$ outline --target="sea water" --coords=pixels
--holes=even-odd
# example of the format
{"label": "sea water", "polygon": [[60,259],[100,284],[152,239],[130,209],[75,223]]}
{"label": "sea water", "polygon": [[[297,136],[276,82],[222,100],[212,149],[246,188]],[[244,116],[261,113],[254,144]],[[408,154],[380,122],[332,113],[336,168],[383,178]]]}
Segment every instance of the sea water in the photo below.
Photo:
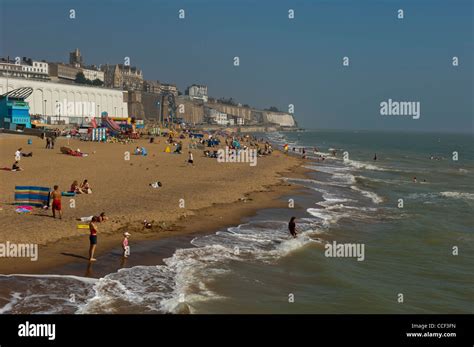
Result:
{"label": "sea water", "polygon": [[[294,200],[295,207],[262,210],[239,225],[193,238],[188,246],[179,248],[161,263],[125,268],[97,279],[74,276],[0,276],[0,313],[225,313],[473,313],[474,283],[474,187],[474,156],[472,135],[455,134],[308,131],[266,134],[276,147],[289,143],[290,155],[301,155],[300,150],[305,147],[307,159],[304,165],[310,171],[306,179],[286,179],[300,188],[282,200]],[[364,260],[360,261],[353,257],[326,257],[325,246],[334,242],[364,245]],[[291,216],[296,216],[300,235],[295,239],[288,236],[288,222]]]}

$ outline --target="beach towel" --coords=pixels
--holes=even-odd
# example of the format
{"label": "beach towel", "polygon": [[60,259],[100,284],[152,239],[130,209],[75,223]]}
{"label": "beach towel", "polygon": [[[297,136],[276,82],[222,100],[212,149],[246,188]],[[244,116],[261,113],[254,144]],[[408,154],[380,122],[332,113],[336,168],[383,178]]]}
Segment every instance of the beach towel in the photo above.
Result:
{"label": "beach towel", "polygon": [[34,209],[30,206],[18,206],[15,211],[18,213],[28,213],[32,212],[32,209]]}
{"label": "beach towel", "polygon": [[61,195],[64,196],[74,196],[77,194],[74,192],[61,192]]}
{"label": "beach towel", "polygon": [[15,190],[14,197],[15,200],[14,205],[23,205],[41,207],[49,205],[50,188],[46,187],[30,186],[15,186]]}

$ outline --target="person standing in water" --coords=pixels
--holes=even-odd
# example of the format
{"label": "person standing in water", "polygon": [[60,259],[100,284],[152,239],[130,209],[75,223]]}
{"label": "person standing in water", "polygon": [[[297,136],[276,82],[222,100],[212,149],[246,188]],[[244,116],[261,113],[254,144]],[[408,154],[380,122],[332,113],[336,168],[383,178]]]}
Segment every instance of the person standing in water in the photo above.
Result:
{"label": "person standing in water", "polygon": [[377,159],[377,154],[375,153],[373,160],[376,161]]}
{"label": "person standing in water", "polygon": [[296,222],[295,221],[296,217],[292,216],[294,217],[291,217],[288,227],[290,233],[293,238],[296,238],[297,236],[296,226]]}
{"label": "person standing in water", "polygon": [[90,235],[89,238],[90,242],[89,255],[89,261],[92,262],[97,260],[94,257],[94,255],[97,243],[97,233],[98,229],[96,224],[98,221],[98,217],[94,216],[89,224]]}

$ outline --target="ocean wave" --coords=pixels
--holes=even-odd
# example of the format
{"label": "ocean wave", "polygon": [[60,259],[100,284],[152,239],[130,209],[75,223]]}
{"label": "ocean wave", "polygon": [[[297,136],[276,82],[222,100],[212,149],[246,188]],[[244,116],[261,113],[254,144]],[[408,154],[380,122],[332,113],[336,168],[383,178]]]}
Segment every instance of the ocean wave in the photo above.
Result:
{"label": "ocean wave", "polygon": [[455,192],[448,191],[444,192],[440,192],[439,195],[443,197],[458,199],[469,200],[474,200],[474,193],[459,192]]}
{"label": "ocean wave", "polygon": [[344,174],[341,174],[337,173],[333,175],[333,179],[340,183],[346,184],[348,185],[356,183],[356,177],[353,175],[348,173]]}
{"label": "ocean wave", "polygon": [[446,192],[441,192],[419,193],[412,193],[408,195],[408,198],[413,199],[424,199],[424,200],[428,199],[447,198],[465,200],[474,200],[474,194],[472,193],[460,192],[444,191]]}
{"label": "ocean wave", "polygon": [[355,186],[351,186],[350,188],[361,193],[364,196],[370,199],[376,204],[379,204],[384,201],[383,200],[380,196],[373,192],[363,190]]}
{"label": "ocean wave", "polygon": [[[365,180],[382,183],[387,184],[403,184],[407,183],[407,180],[386,179],[382,179],[364,176],[362,175],[359,175],[355,176],[356,181],[357,180]],[[422,183],[427,183],[425,182],[419,182]]]}
{"label": "ocean wave", "polygon": [[325,207],[327,207],[339,204],[346,202],[350,202],[355,201],[355,200],[343,198],[331,198],[325,197],[323,194],[324,201],[317,202],[318,205]]}
{"label": "ocean wave", "polygon": [[[352,184],[356,182],[356,177],[349,172],[349,168],[345,167],[327,166],[316,166],[310,165],[304,167],[318,172],[330,174],[333,181],[329,182],[324,182],[324,184],[329,184],[338,185],[342,184],[347,185]],[[322,183],[319,181],[312,180],[319,183]]]}
{"label": "ocean wave", "polygon": [[322,221],[322,226],[326,228],[329,228],[332,224],[336,224],[341,218],[346,218],[351,217],[351,213],[346,213],[331,211],[326,208],[322,209],[314,208],[308,208],[307,211],[308,213]]}
{"label": "ocean wave", "polygon": [[380,167],[376,165],[362,162],[354,160],[345,160],[344,163],[349,165],[357,169],[364,169],[378,171],[398,171],[400,170],[393,169],[389,169]]}
{"label": "ocean wave", "polygon": [[0,284],[1,288],[8,288],[9,293],[3,295],[0,299],[4,304],[0,309],[0,313],[15,314],[29,313],[40,314],[75,313],[81,305],[85,304],[88,300],[94,296],[93,287],[98,280],[84,277],[65,275],[35,275],[14,274],[10,275],[0,275]]}
{"label": "ocean wave", "polygon": [[332,174],[347,172],[351,169],[347,167],[330,166],[326,165],[305,165],[304,168],[307,168],[316,171]]}

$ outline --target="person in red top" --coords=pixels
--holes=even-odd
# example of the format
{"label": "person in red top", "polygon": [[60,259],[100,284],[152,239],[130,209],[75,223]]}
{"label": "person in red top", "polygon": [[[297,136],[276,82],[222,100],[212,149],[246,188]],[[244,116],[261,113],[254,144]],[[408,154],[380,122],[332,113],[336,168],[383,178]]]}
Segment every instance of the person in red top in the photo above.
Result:
{"label": "person in red top", "polygon": [[97,235],[98,229],[97,227],[98,217],[93,217],[91,222],[89,224],[90,235],[89,238],[90,242],[89,257],[89,261],[92,262],[97,260],[94,257],[94,255],[97,243]]}

